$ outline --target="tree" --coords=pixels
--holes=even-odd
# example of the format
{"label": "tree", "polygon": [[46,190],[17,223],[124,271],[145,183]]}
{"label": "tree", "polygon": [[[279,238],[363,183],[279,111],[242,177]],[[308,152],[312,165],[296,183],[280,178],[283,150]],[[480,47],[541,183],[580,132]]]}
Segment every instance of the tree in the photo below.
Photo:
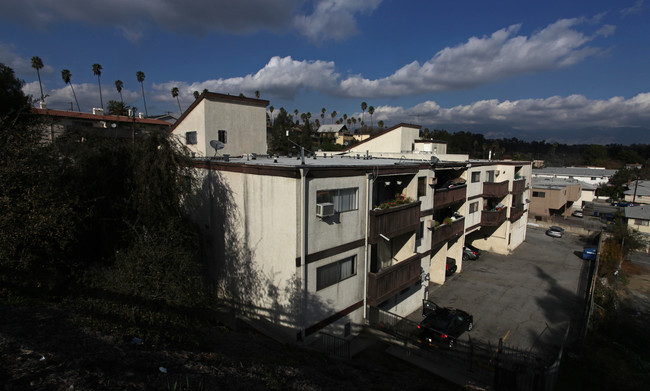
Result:
{"label": "tree", "polygon": [[195,100],[199,98],[200,94],[198,91],[194,91],[193,94],[193,95],[195,99]]}
{"label": "tree", "polygon": [[373,126],[372,118],[375,110],[373,106],[370,106],[368,109],[369,115],[370,113],[371,121],[371,129]]}
{"label": "tree", "polygon": [[120,80],[116,80],[115,83],[116,88],[120,96],[120,101],[123,103],[122,91],[123,87],[123,82]]}
{"label": "tree", "polygon": [[178,95],[179,95],[179,91],[177,87],[173,87],[171,91],[172,98],[173,97],[177,99],[177,101],[179,109],[179,112],[182,116],[182,111],[179,100]]}
{"label": "tree", "polygon": [[40,57],[36,56],[35,56],[31,58],[31,64],[32,68],[36,69],[38,77],[41,95],[41,102],[44,102],[44,96],[41,79],[40,76],[40,71],[44,66],[42,61]]}
{"label": "tree", "polygon": [[384,125],[384,124],[383,120],[379,120],[378,123],[379,128],[382,129],[383,129]]}
{"label": "tree", "polygon": [[107,113],[110,115],[117,115],[128,116],[130,106],[123,104],[125,103],[120,101],[120,102],[113,100],[109,100],[107,106]]}
{"label": "tree", "polygon": [[334,124],[334,119],[337,115],[337,111],[335,110],[330,114],[332,119],[332,124]]}
{"label": "tree", "polygon": [[260,92],[261,91],[257,90],[255,92],[255,96],[258,100],[260,97]]}
{"label": "tree", "polygon": [[77,105],[78,110],[80,113],[80,108],[78,102],[73,86],[71,82],[71,73],[68,69],[64,69],[61,73],[63,81],[67,84],[69,84],[72,90],[75,101]]}
{"label": "tree", "polygon": [[322,119],[324,123],[325,112],[326,114],[326,108],[323,107],[321,110],[321,115],[320,113],[321,119],[321,121]]}
{"label": "tree", "polygon": [[100,99],[101,108],[103,109],[104,108],[103,104],[103,100],[101,87],[101,83],[100,78],[102,69],[103,69],[101,65],[96,63],[92,65],[92,70],[95,76],[97,76],[98,80]]}
{"label": "tree", "polygon": [[365,101],[361,103],[362,115],[362,119],[361,117],[360,123],[363,122],[365,111],[367,107],[367,103]]}
{"label": "tree", "polygon": [[148,116],[148,112],[147,109],[146,100],[145,96],[143,83],[145,79],[145,75],[144,72],[140,71],[137,71],[136,73],[137,81],[142,84],[141,85],[143,99],[145,110],[145,116],[149,117]]}

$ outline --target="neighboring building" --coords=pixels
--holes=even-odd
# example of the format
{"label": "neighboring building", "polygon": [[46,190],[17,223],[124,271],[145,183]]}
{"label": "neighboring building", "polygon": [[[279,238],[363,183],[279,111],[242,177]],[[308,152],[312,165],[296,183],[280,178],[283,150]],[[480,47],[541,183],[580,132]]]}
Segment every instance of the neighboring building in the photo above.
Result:
{"label": "neighboring building", "polygon": [[628,189],[624,191],[624,197],[625,201],[631,202],[635,204],[650,204],[650,181],[639,180],[637,181],[631,181],[627,186]]}
{"label": "neighboring building", "polygon": [[626,207],[624,209],[624,216],[627,221],[628,227],[646,235],[650,235],[650,205],[640,205],[642,206]]}
{"label": "neighboring building", "polygon": [[606,169],[598,167],[545,167],[547,168],[533,169],[533,178],[546,178],[569,179],[574,179],[591,185],[597,187],[608,182],[611,176],[615,174],[617,170]]}
{"label": "neighboring building", "polygon": [[544,160],[534,160],[532,161],[533,167],[535,169],[544,167],[544,163],[545,164]]}
{"label": "neighboring building", "polygon": [[[282,329],[288,338],[309,341],[324,332],[345,338],[358,333],[367,320],[367,308],[372,305],[405,317],[416,311],[427,296],[429,282],[445,283],[447,262],[452,259],[462,271],[464,245],[468,240],[481,249],[507,254],[525,240],[527,213],[524,202],[529,196],[531,162],[493,161],[443,161],[425,148],[417,153],[414,145],[419,143],[419,126],[399,125],[366,140],[364,148],[337,155],[329,153],[308,154],[304,159],[255,155],[258,145],[248,144],[242,138],[257,139],[256,133],[264,135],[264,110],[256,110],[260,103],[251,102],[250,114],[263,120],[247,119],[258,126],[228,134],[228,143],[254,148],[229,157],[202,157],[195,160],[201,183],[192,217],[201,229],[201,256],[208,262],[210,274],[218,283],[221,296],[252,316],[264,318]],[[226,104],[218,99],[206,97],[181,117],[173,132],[183,140],[187,131],[197,128],[197,139],[207,140],[208,125],[203,126],[195,117],[202,117],[208,106]],[[391,145],[386,139],[396,139],[410,148],[412,158],[376,158],[380,150]]]}
{"label": "neighboring building", "polygon": [[[249,153],[267,154],[266,131],[266,108],[270,101],[258,99],[221,94],[210,92],[203,92],[183,114],[171,129],[171,133],[184,143],[195,157],[208,157],[219,155],[241,156]],[[216,151],[209,143],[214,140],[222,144],[223,149]]]}
{"label": "neighboring building", "polygon": [[334,124],[332,125],[321,125],[316,133],[318,140],[322,142],[325,137],[329,137],[333,140],[335,144],[342,145],[349,145],[347,144],[355,138],[349,133],[346,125],[340,124]]}
{"label": "neighboring building", "polygon": [[581,208],[583,204],[576,204],[581,197],[582,193],[582,184],[579,180],[574,180],[554,178],[533,178],[532,185],[532,196],[530,199],[530,217],[536,220],[541,220],[546,221],[551,216],[567,216],[571,214],[573,210]]}
{"label": "neighboring building", "polygon": [[169,131],[171,124],[163,120],[134,116],[105,115],[103,109],[93,109],[93,114],[70,111],[33,108],[33,112],[45,118],[43,132],[46,139],[50,141],[61,135],[66,131],[75,130],[97,131],[110,136],[121,137],[131,137],[135,134],[153,132],[165,132]]}
{"label": "neighboring building", "polygon": [[427,140],[420,139],[419,135],[421,126],[411,124],[401,123],[397,125],[382,131],[354,145],[347,149],[348,152],[363,154],[370,151],[375,157],[415,159],[419,160],[433,156],[442,161],[467,161],[470,156],[461,154],[447,154],[447,143],[443,141]]}

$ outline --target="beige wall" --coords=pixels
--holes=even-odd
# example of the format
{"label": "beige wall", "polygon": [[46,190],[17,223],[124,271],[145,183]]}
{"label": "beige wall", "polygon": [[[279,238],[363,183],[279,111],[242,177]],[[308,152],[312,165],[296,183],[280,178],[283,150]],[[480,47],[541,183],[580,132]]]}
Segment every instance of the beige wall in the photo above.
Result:
{"label": "beige wall", "polygon": [[351,147],[349,151],[356,153],[363,153],[367,150],[374,155],[375,151],[384,153],[392,153],[411,152],[413,141],[419,137],[419,128],[402,126],[392,130],[356,146]]}

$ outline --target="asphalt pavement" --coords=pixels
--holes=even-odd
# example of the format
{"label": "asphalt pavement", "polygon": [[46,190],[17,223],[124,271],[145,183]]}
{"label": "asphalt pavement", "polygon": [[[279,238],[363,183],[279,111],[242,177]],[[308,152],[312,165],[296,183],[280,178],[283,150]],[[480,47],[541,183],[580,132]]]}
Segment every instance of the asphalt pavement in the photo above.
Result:
{"label": "asphalt pavement", "polygon": [[[454,276],[443,285],[432,284],[429,288],[429,299],[441,306],[460,308],[474,316],[474,328],[471,332],[471,338],[496,345],[500,338],[510,347],[548,354],[560,347],[571,318],[580,324],[585,303],[586,280],[589,263],[578,257],[585,245],[584,238],[567,232],[562,238],[547,237],[543,229],[528,227],[526,240],[509,256],[485,253],[477,260],[464,263],[463,271]],[[470,337],[465,332],[460,339],[465,341]],[[416,319],[421,314],[417,312],[408,318]]]}

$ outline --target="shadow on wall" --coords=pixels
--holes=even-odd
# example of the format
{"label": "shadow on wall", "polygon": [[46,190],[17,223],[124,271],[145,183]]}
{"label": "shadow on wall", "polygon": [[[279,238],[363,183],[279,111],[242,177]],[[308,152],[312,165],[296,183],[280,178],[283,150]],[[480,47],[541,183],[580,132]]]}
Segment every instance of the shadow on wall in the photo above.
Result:
{"label": "shadow on wall", "polygon": [[[218,298],[241,314],[251,317],[259,317],[281,327],[287,336],[291,335],[295,342],[295,337],[303,322],[300,315],[303,295],[300,281],[299,270],[290,278],[285,281],[278,281],[270,267],[266,274],[259,263],[270,263],[275,260],[263,260],[264,254],[255,254],[255,249],[251,247],[241,212],[232,196],[233,192],[230,186],[221,173],[207,169],[195,194],[195,198],[190,215],[197,224],[200,232],[200,255],[206,267],[208,278],[216,287]],[[323,315],[333,311],[316,296],[310,295],[307,299],[306,312],[316,309]],[[287,259],[282,262],[295,262],[295,260]]]}

